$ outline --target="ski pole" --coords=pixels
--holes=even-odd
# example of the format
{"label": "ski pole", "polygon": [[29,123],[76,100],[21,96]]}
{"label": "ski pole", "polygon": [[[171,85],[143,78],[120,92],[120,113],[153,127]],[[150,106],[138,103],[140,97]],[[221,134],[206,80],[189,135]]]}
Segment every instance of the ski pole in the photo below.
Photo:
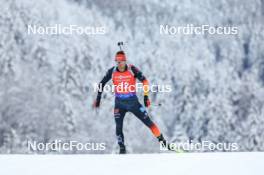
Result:
{"label": "ski pole", "polygon": [[158,107],[163,105],[160,103],[156,104],[152,104],[151,106],[153,106]]}

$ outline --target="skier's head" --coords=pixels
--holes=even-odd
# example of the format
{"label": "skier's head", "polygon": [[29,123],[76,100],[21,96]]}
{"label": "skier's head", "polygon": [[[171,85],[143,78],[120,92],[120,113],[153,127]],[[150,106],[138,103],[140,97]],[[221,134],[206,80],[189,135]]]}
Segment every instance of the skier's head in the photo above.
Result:
{"label": "skier's head", "polygon": [[126,56],[124,52],[123,51],[119,51],[116,53],[115,60],[119,70],[125,69],[126,65]]}
{"label": "skier's head", "polygon": [[124,52],[125,51],[119,51],[116,53],[115,60],[116,62],[125,61],[126,61],[126,56]]}

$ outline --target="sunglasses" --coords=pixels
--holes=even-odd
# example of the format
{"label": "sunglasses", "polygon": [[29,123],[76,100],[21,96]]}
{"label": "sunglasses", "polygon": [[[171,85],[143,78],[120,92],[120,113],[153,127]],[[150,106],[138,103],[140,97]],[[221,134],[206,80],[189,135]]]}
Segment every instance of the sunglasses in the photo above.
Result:
{"label": "sunglasses", "polygon": [[124,61],[117,61],[115,62],[119,65],[120,64],[124,64],[126,62]]}

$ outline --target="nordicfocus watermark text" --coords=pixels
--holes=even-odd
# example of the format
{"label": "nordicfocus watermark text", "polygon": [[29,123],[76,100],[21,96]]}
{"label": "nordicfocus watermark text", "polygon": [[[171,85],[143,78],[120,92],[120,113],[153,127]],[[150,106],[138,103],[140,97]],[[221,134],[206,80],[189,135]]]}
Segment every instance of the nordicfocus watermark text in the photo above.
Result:
{"label": "nordicfocus watermark text", "polygon": [[188,24],[185,26],[176,26],[164,25],[160,25],[160,34],[163,35],[194,35],[192,34],[198,35],[202,35],[206,34],[213,35],[237,35],[239,30],[238,31],[238,27],[232,26],[213,26],[207,25],[195,26],[192,24]]}
{"label": "nordicfocus watermark text", "polygon": [[214,152],[215,151],[238,151],[239,147],[237,143],[214,143],[210,141],[207,141],[195,142],[191,140],[192,141],[188,141],[179,143],[171,143],[168,145],[163,145],[164,144],[160,143],[160,150],[162,151],[167,150],[167,148],[169,145],[170,149],[177,151],[179,150],[188,151],[207,151],[211,152],[210,151]]}
{"label": "nordicfocus watermark text", "polygon": [[59,24],[55,24],[55,25],[46,26],[34,25],[28,25],[27,28],[27,32],[30,36],[30,34],[49,35],[90,35],[102,35],[106,34],[106,27],[102,26],[97,27],[93,26],[86,26],[70,25],[66,26],[66,25]]}
{"label": "nordicfocus watermark text", "polygon": [[162,92],[167,93],[172,92],[172,88],[171,85],[154,85],[156,84],[148,85],[144,85],[141,83],[136,83],[135,85],[131,85],[127,83],[123,82],[119,83],[121,84],[115,85],[105,85],[104,88],[100,82],[100,84],[94,83],[93,85],[94,89],[93,87],[94,92],[99,92],[97,91],[104,92],[102,91],[110,92],[114,92],[118,93],[123,92],[132,92],[130,91],[138,92],[143,91],[158,92]]}
{"label": "nordicfocus watermark text", "polygon": [[53,142],[47,143],[40,142],[34,141],[28,141],[27,144],[28,150],[33,151],[37,151],[35,152],[42,151],[59,151],[57,152],[64,151],[75,151],[73,150],[82,151],[101,151],[106,149],[106,144],[104,143],[98,143],[92,142],[84,143],[76,141],[69,141],[65,142],[61,140],[54,140]]}

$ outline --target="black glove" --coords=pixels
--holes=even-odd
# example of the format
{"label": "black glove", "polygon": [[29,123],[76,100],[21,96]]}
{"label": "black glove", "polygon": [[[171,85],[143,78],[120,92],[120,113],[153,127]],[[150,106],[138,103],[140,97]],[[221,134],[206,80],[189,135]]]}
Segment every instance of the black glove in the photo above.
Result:
{"label": "black glove", "polygon": [[147,109],[150,105],[150,101],[147,95],[145,95],[144,98],[144,104],[146,108],[147,106]]}
{"label": "black glove", "polygon": [[93,104],[93,108],[97,108],[101,106],[100,105],[101,98],[98,96],[94,102]]}

